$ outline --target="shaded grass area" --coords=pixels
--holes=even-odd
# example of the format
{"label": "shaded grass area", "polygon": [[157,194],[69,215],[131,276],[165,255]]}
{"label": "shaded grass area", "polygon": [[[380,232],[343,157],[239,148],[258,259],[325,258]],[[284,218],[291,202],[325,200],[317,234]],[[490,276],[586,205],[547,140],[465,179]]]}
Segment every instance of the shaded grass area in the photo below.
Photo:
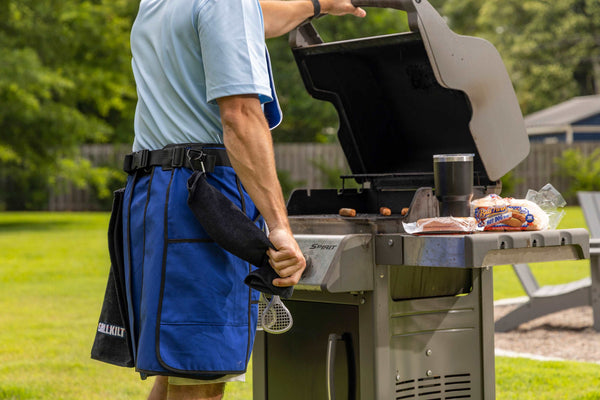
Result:
{"label": "shaded grass area", "polygon": [[[116,367],[94,361],[89,357],[108,273],[109,261],[106,246],[107,213],[0,213],[0,399],[66,399],[144,399],[152,384],[152,378],[142,382],[133,370]],[[551,363],[498,357],[497,362],[497,399],[600,399],[600,366],[581,363]],[[564,262],[533,265],[540,284],[561,283],[589,275],[589,262],[583,260],[572,266]],[[497,298],[518,296],[520,286],[509,266],[495,268],[495,293]],[[245,384],[237,383],[228,385],[226,400],[251,400],[252,378],[250,370]],[[561,228],[585,226],[579,208],[569,208]]]}

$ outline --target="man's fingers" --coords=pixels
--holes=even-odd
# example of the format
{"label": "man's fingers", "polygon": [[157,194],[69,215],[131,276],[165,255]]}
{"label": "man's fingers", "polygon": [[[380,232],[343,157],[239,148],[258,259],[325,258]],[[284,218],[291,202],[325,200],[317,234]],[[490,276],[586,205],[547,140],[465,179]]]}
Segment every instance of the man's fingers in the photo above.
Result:
{"label": "man's fingers", "polygon": [[352,4],[351,0],[320,0],[322,13],[340,16],[349,14],[361,18],[366,16],[366,11],[360,7],[356,7]]}
{"label": "man's fingers", "polygon": [[366,11],[363,9],[359,7],[358,7],[354,10],[353,15],[357,17],[364,18],[366,15]]}
{"label": "man's fingers", "polygon": [[293,264],[286,267],[280,268],[273,268],[280,277],[285,278],[289,277],[304,269],[304,267],[300,265],[297,264]]}
{"label": "man's fingers", "polygon": [[[296,284],[299,280],[306,266],[306,262],[303,256],[283,256],[279,254],[280,261],[275,261],[276,257],[268,259],[271,266],[281,278],[276,279],[272,282],[276,286],[291,286]],[[273,254],[275,257],[277,254]]]}
{"label": "man's fingers", "polygon": [[296,285],[299,281],[302,275],[302,271],[299,271],[294,274],[293,275],[286,278],[277,278],[272,281],[273,285],[279,287],[284,287]]}
{"label": "man's fingers", "polygon": [[292,258],[295,258],[294,250],[290,248],[282,248],[278,250],[268,249],[267,254],[270,260],[277,262]]}
{"label": "man's fingers", "polygon": [[284,260],[276,262],[271,259],[269,261],[270,265],[278,272],[286,268],[291,267],[298,265],[300,260],[298,260],[295,258],[289,258]]}
{"label": "man's fingers", "polygon": [[271,259],[270,258],[269,262],[272,268],[282,277],[287,277],[299,271],[304,269],[306,264],[304,257],[297,258],[296,256],[292,258],[288,258],[282,261],[276,262]]}

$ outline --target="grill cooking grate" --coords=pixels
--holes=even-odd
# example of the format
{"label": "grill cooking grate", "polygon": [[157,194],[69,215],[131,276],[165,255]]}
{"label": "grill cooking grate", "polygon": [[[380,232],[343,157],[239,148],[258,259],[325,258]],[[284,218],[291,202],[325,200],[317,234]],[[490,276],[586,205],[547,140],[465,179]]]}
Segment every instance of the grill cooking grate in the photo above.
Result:
{"label": "grill cooking grate", "polygon": [[472,399],[471,392],[471,378],[470,374],[453,374],[455,375],[435,376],[407,380],[396,383],[396,395],[395,400],[447,400]]}

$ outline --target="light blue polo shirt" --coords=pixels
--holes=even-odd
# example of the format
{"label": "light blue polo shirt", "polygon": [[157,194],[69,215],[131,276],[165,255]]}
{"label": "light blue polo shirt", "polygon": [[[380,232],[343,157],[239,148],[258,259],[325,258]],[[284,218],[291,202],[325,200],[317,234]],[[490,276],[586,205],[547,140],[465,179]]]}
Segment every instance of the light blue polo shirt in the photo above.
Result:
{"label": "light blue polo shirt", "polygon": [[135,135],[133,150],[158,149],[173,143],[223,143],[223,137],[218,106],[215,100],[221,97],[242,94],[258,94],[271,128],[280,122],[281,114],[277,103],[264,36],[264,27],[259,0],[142,0],[131,34],[132,64],[138,96],[134,125]]}

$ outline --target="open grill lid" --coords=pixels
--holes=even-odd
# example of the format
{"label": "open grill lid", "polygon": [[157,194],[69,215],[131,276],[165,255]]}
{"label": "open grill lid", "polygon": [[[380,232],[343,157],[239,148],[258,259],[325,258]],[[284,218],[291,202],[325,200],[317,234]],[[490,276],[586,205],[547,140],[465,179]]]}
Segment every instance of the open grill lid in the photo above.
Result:
{"label": "open grill lid", "polygon": [[503,63],[496,49],[486,40],[454,34],[426,0],[379,0],[375,1],[357,0],[354,5],[390,7],[407,11],[412,32],[328,43],[323,43],[311,24],[305,24],[289,35],[294,55],[307,90],[315,98],[332,102],[338,113],[340,123],[338,137],[353,174],[426,173],[433,171],[432,154],[474,153],[474,174],[493,181],[497,180],[524,159],[529,151],[529,142],[515,93]]}

